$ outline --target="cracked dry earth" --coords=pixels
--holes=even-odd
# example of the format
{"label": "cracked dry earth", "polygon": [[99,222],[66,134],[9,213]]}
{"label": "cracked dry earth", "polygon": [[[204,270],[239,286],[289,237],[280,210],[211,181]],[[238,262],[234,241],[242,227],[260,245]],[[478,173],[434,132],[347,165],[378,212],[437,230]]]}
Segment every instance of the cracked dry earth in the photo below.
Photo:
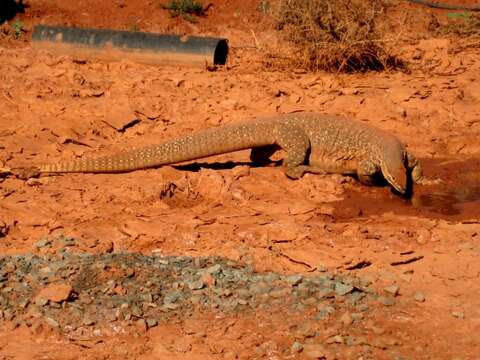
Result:
{"label": "cracked dry earth", "polygon": [[[452,56],[450,39],[427,39],[405,47],[406,56],[439,64],[430,72],[339,75],[267,71],[246,57],[250,52],[237,48],[249,37],[226,28],[233,47],[228,68],[210,72],[200,69],[143,66],[127,61],[112,63],[58,56],[32,49],[29,40],[3,40],[0,45],[0,160],[2,168],[35,165],[83,156],[96,156],[150,144],[191,131],[257,116],[302,110],[338,113],[363,120],[398,135],[423,163],[428,176],[442,178],[442,185],[417,186],[412,200],[400,199],[387,187],[366,188],[350,177],[307,175],[296,181],[285,178],[279,166],[255,167],[250,165],[248,151],[228,154],[184,164],[122,174],[75,174],[20,180],[0,173],[0,359],[256,359],[480,359],[480,219],[480,166],[479,49],[472,48]],[[199,32],[222,34],[201,22]],[[68,8],[51,16],[68,17]]]}

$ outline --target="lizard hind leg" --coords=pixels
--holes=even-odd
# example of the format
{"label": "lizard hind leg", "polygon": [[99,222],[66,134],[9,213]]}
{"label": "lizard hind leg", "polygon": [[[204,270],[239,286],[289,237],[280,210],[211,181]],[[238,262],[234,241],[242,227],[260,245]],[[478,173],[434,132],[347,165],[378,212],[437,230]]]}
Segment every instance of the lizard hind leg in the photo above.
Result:
{"label": "lizard hind leg", "polygon": [[295,179],[302,177],[305,172],[309,172],[310,168],[308,165],[305,165],[306,160],[310,151],[310,140],[306,132],[300,127],[296,126],[293,124],[283,124],[278,125],[275,129],[276,144],[287,152],[283,162],[285,174],[290,178]]}

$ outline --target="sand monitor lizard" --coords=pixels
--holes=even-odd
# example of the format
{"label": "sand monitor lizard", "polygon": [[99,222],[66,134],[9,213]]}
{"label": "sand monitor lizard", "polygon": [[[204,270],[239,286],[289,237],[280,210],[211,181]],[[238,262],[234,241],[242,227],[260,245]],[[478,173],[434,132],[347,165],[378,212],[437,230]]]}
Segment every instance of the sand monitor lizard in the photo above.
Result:
{"label": "sand monitor lizard", "polygon": [[65,173],[70,172],[93,173],[107,173],[124,172],[193,160],[210,156],[252,148],[251,161],[265,161],[278,149],[284,149],[286,154],[283,160],[284,171],[289,178],[297,179],[307,172],[319,174],[330,174],[334,173],[356,175],[362,184],[372,185],[376,176],[380,174],[401,194],[406,194],[410,176],[414,183],[426,183],[427,179],[423,178],[421,166],[415,158],[395,136],[359,121],[351,120],[341,116],[311,113],[294,113],[261,119],[224,125],[168,140],[159,144],[114,155],[88,159],[81,159],[41,166],[38,170],[42,173]]}

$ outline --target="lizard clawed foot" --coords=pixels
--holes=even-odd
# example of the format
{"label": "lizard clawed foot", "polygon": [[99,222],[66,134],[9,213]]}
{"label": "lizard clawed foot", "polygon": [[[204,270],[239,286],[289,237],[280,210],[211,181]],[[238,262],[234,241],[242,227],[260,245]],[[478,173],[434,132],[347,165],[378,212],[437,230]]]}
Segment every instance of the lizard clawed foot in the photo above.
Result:
{"label": "lizard clawed foot", "polygon": [[307,170],[308,166],[304,165],[299,165],[301,166],[290,167],[286,167],[284,171],[287,177],[291,178],[292,179],[298,179],[302,177]]}
{"label": "lizard clawed foot", "polygon": [[413,180],[415,184],[424,185],[436,185],[444,183],[444,181],[438,178],[432,179],[425,177],[422,176],[421,178]]}

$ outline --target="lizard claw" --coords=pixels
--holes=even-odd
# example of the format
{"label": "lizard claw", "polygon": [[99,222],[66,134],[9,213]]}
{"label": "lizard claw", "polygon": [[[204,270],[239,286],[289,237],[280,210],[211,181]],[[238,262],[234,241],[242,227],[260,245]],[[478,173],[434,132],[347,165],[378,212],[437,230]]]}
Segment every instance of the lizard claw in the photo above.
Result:
{"label": "lizard claw", "polygon": [[415,182],[416,184],[423,185],[436,185],[444,183],[444,182],[442,179],[438,178],[432,179],[424,177],[419,178],[421,179],[416,179]]}

